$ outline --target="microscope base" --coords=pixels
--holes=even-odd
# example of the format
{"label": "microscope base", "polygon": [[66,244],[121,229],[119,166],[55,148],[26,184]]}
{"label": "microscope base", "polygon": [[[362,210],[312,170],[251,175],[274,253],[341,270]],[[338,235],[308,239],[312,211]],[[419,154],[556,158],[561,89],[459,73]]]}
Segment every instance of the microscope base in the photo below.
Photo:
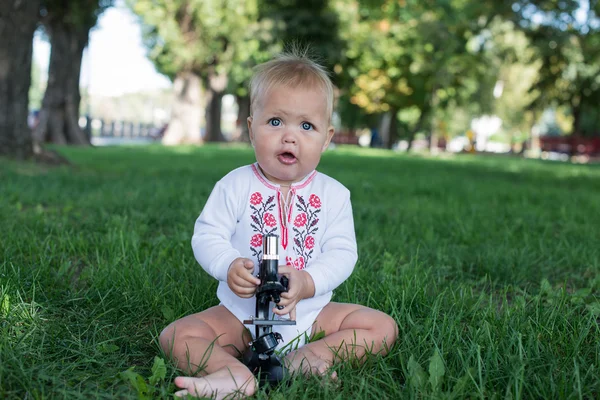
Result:
{"label": "microscope base", "polygon": [[278,356],[274,354],[269,355],[265,360],[260,359],[258,354],[249,349],[244,355],[243,362],[253,373],[259,380],[259,385],[275,386],[287,376],[288,374],[287,368],[284,367],[282,362]]}

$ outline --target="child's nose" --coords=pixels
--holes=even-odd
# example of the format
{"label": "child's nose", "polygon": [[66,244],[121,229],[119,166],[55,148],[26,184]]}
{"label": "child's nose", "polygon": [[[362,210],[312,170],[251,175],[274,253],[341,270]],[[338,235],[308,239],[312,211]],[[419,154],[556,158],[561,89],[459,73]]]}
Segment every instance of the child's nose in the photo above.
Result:
{"label": "child's nose", "polygon": [[296,136],[294,132],[290,129],[286,129],[286,130],[282,138],[284,143],[296,143]]}

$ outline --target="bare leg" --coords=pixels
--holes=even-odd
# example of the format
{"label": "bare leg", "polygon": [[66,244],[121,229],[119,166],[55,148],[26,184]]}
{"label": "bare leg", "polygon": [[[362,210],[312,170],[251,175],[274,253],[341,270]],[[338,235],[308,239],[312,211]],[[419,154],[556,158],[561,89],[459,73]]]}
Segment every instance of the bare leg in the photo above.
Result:
{"label": "bare leg", "polygon": [[[360,359],[367,354],[386,354],[397,338],[398,328],[393,318],[382,312],[359,305],[332,302],[325,306],[317,318],[312,333],[324,331],[325,337],[319,340],[305,345],[295,351],[289,353],[286,357],[290,371],[322,375],[337,361],[344,361],[352,359]],[[331,377],[336,378],[335,372]]]}
{"label": "bare leg", "polygon": [[174,395],[181,396],[190,395],[199,397],[234,398],[240,398],[253,395],[256,389],[254,377],[250,370],[236,358],[244,352],[251,338],[240,321],[223,306],[216,306],[199,313],[187,316],[172,323],[163,330],[160,336],[160,343],[163,351],[175,361],[178,367],[190,375],[189,377],[176,377],[175,385],[183,389]]}

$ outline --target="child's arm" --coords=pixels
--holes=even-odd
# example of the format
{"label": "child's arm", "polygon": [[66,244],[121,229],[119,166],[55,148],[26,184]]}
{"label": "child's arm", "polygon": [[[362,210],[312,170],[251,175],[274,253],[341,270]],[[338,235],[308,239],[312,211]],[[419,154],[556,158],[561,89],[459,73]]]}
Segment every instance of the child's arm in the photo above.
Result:
{"label": "child's arm", "polygon": [[237,206],[234,196],[230,194],[224,184],[219,181],[215,186],[195,224],[193,237],[191,242],[195,258],[207,273],[220,281],[227,281],[227,275],[229,267],[235,259],[242,256],[231,244],[231,238],[236,226],[238,213]]}

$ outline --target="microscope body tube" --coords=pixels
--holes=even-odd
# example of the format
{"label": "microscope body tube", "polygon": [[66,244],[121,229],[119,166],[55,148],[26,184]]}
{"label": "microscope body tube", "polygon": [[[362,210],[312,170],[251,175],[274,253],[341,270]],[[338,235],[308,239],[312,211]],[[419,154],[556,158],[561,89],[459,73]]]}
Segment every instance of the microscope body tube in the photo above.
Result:
{"label": "microscope body tube", "polygon": [[[258,320],[269,320],[269,304],[272,299],[272,289],[279,283],[277,280],[277,273],[279,260],[278,251],[278,236],[274,235],[265,235],[263,238],[263,257],[260,264],[259,273],[259,278],[261,283],[258,289],[255,315]],[[272,326],[266,325],[255,325],[256,337],[260,337],[273,331]]]}
{"label": "microscope body tube", "polygon": [[274,235],[265,235],[263,241],[263,256],[259,271],[261,283],[263,285],[270,282],[277,282],[279,257],[278,252],[278,236]]}

